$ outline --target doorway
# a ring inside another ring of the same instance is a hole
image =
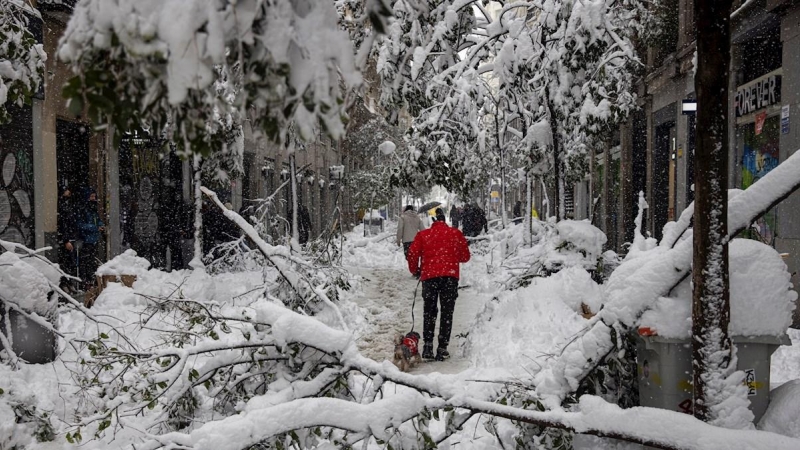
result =
[[[671,158],[676,131],[674,122],[668,122],[655,127],[655,144],[653,153],[652,184],[652,196],[653,234],[656,239],[661,240],[664,226],[670,218],[670,206],[674,207],[674,169]]]
[[[77,197],[89,187],[89,149],[90,131],[86,125],[59,119],[56,124],[56,138],[57,172],[58,184],[60,188],[68,187]]]

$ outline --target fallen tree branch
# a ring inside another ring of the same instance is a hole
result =
[[[582,396],[580,402],[580,412],[569,412],[562,410],[538,411],[503,405],[478,398],[469,392],[469,383],[458,383],[455,376],[428,377],[403,373],[387,362],[379,363],[360,356],[349,334],[328,327],[315,320],[272,304],[267,304],[258,312],[261,320],[272,325],[273,332],[287,341],[321,348],[330,355],[341,355],[342,368],[356,370],[374,378],[408,386],[410,390],[365,403],[333,398],[283,398],[273,395],[252,398],[240,414],[218,421],[207,423],[187,433],[174,432],[156,437],[139,449],[182,448],[201,450],[239,450],[287,432],[312,427],[329,427],[357,434],[346,443],[352,445],[371,436],[384,440],[391,437],[393,429],[427,411],[457,408],[468,410],[471,414],[485,414],[510,420],[633,442],[668,450],[685,450],[748,449],[762,447],[774,449],[794,449],[800,447],[800,440],[761,431],[721,429],[700,421],[691,416],[672,411],[640,407],[624,410],[595,396]],[[313,388],[344,372],[334,372],[306,385]],[[309,333],[310,320],[316,322],[313,333]],[[249,430],[246,436],[241,436],[241,430]],[[292,388],[282,393],[294,392]]]
[[[615,343],[610,339],[610,330],[619,323],[625,330],[635,326],[640,316],[661,296],[665,295],[691,271],[693,243],[691,239],[677,240],[684,232],[679,230],[684,225],[688,226],[689,214],[680,216],[681,225],[676,226],[677,236],[671,237],[659,253],[648,259],[635,259],[631,262],[639,266],[623,279],[610,281],[608,287],[609,297],[604,308],[590,321],[588,330],[579,338],[567,345],[560,357],[535,376],[536,394],[551,409],[558,409],[568,394],[575,391],[583,380],[609,352],[613,351]],[[785,199],[800,187],[800,152],[797,152],[747,189],[730,199],[728,211],[729,230],[726,239],[730,240],[757,219]]]

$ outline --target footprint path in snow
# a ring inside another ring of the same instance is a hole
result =
[[[411,330],[411,311],[417,280],[410,276],[407,270],[399,268],[352,268],[352,272],[362,277],[361,284],[361,294],[353,299],[367,314],[366,319],[370,326],[357,342],[362,354],[377,361],[391,360],[394,348],[393,338],[397,333],[404,334]],[[449,349],[452,357],[443,362],[424,362],[412,370],[413,373],[456,373],[468,368],[470,363],[462,354],[461,348],[464,338],[458,335],[466,332],[477,313],[481,300],[468,289],[461,289],[456,303]],[[415,323],[414,330],[422,334],[423,312],[422,285],[417,290],[416,304],[414,309]]]

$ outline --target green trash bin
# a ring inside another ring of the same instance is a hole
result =
[[[692,350],[689,339],[673,339],[656,336],[644,336],[636,335],[638,379],[641,406],[654,407],[692,414]],[[792,345],[788,336],[784,335],[779,337],[773,336],[741,337],[733,336],[733,341],[737,349],[738,369],[745,372],[751,411],[755,417],[755,424],[761,419],[769,404],[770,379],[770,359],[773,352],[781,345]]]

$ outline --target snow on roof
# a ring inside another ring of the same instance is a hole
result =
[[[791,323],[792,313],[797,294],[792,288],[789,272],[779,253],[769,246],[757,241],[748,239],[734,239],[729,246],[730,299],[731,307],[730,333],[734,336],[783,336]],[[668,338],[689,338],[691,328],[691,302],[692,294],[689,278],[674,290],[669,298],[661,297],[652,309],[644,312],[638,326],[649,328],[660,336]]]

